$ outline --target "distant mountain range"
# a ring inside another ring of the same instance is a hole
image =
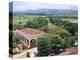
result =
[[[13,13],[25,13],[25,14],[66,14],[67,13],[67,14],[78,14],[78,9],[77,6],[72,6],[72,5],[57,5],[57,4],[49,4],[47,3],[45,4],[44,2],[42,5],[41,3],[30,3],[30,2],[11,2],[9,3],[9,12],[13,12]],[[13,4],[13,7],[12,4]],[[41,5],[40,5],[41,4]],[[12,9],[13,9],[13,10]]]
[[[69,10],[57,9],[40,9],[34,10],[28,9],[30,10],[25,10],[22,12],[14,12],[16,13],[20,13],[33,14],[67,14],[65,13],[70,14],[75,14],[79,13],[75,10]]]

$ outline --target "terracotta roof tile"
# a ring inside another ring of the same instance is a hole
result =
[[[31,38],[36,38],[43,34],[44,32],[41,31],[37,29],[25,28],[27,29],[22,29],[18,30],[25,34]]]
[[[26,34],[30,34],[33,35],[37,34],[41,34],[42,32],[37,29],[25,28],[27,29],[23,29],[19,30]]]

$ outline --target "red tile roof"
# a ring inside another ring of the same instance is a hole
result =
[[[19,30],[26,34],[30,34],[33,35],[37,34],[41,34],[42,32],[37,29],[25,28],[27,29],[23,29]]]
[[[20,29],[19,31],[23,32],[23,33],[32,38],[36,38],[43,34],[44,32],[41,31],[37,29],[25,28],[27,29]]]

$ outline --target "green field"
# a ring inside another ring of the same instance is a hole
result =
[[[28,20],[32,20],[34,18],[39,16],[37,15],[15,15],[17,16],[13,16],[13,25],[18,25],[20,21],[22,24],[23,25],[25,25]],[[44,15],[43,17],[45,17]]]
[[[68,19],[64,18],[62,20],[71,22],[72,23],[78,23],[78,20],[76,19],[71,18],[73,19],[66,18]]]
[[[13,25],[16,25],[14,24],[18,25],[20,21],[21,23],[22,21],[22,25],[26,24],[27,21],[32,19],[33,18],[35,17],[33,16],[23,15],[25,16],[13,16]]]

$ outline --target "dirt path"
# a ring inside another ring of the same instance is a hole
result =
[[[26,53],[29,52],[30,52],[30,56],[33,57],[34,57],[34,53],[33,55],[34,51],[34,48],[26,50],[25,50],[19,54],[13,55],[13,58],[25,58],[26,57]],[[36,48],[36,47],[35,46],[35,48]]]

